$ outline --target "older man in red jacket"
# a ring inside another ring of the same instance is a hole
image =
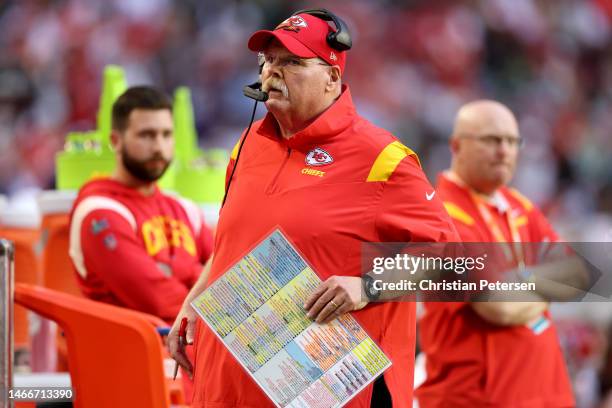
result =
[[[188,303],[210,283],[218,278],[255,244],[279,225],[324,281],[306,303],[309,316],[319,322],[325,322],[340,314],[351,312],[394,363],[385,373],[382,387],[386,384],[394,407],[411,407],[415,335],[415,304],[406,302],[362,304],[364,282],[361,277],[361,246],[363,242],[398,241],[430,242],[458,240],[456,232],[440,200],[435,197],[414,153],[388,132],[373,125],[356,113],[348,86],[342,84],[341,78],[346,66],[346,52],[331,46],[327,35],[336,31],[325,21],[306,12],[290,17],[274,30],[255,32],[248,42],[250,50],[263,52],[264,62],[261,77],[264,89],[269,95],[266,105],[268,112],[264,119],[254,123],[242,147],[239,160],[233,155],[227,174],[235,170],[224,207],[221,211],[215,243],[216,250],[209,276],[203,276],[190,293],[179,317],[187,317],[195,331],[186,337],[195,337],[195,380],[194,407],[273,407],[271,402],[209,329],[197,319]],[[374,387],[370,384],[349,403],[349,407],[370,407]],[[190,369],[190,364],[176,347],[176,323],[170,338],[175,357]]]

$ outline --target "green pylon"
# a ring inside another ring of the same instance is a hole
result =
[[[193,108],[190,89],[186,87],[180,87],[175,91],[173,109],[174,126],[175,144],[175,157],[177,161],[184,165],[191,163],[199,154],[197,140],[197,134],[194,119]]]
[[[104,150],[110,150],[110,142],[111,122],[112,106],[115,101],[127,88],[124,72],[122,67],[115,65],[109,65],[104,68],[102,89],[98,114],[97,119],[98,136],[100,139],[101,148]]]

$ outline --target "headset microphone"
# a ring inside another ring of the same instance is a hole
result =
[[[255,100],[252,113],[248,127],[242,140],[240,143],[232,171],[228,180],[221,206],[222,208],[225,203],[240,156],[241,152],[254,120],[258,102],[266,102],[269,96],[267,92],[261,90],[262,82],[258,81],[243,87],[243,94],[247,97]],[[259,74],[261,75],[263,64],[259,54],[258,59],[260,59],[259,68]]]
[[[232,171],[228,180],[221,206],[222,208],[225,203],[235,171],[237,167],[241,152],[254,120],[258,103],[267,101],[269,96],[268,93],[262,90],[262,85],[261,81],[257,81],[243,87],[243,95],[254,100],[255,100],[252,113],[248,127],[240,143]],[[258,55],[259,74],[261,78],[264,62],[264,55],[260,52]]]
[[[268,93],[261,90],[261,82],[257,80],[257,82],[247,85],[243,87],[243,94],[247,97],[255,100],[256,101],[263,102],[267,101],[268,97]]]
[[[243,93],[245,96],[254,100],[257,102],[266,102],[269,96],[268,93],[262,90],[262,84],[261,80],[259,80],[243,87]],[[260,52],[257,57],[259,70],[259,74],[260,78],[262,73],[265,60],[264,54]]]

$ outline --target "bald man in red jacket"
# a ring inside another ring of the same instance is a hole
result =
[[[547,300],[537,298],[530,302],[426,303],[425,313],[420,322],[420,342],[426,358],[427,380],[415,391],[420,408],[507,407],[552,408],[574,407],[574,401],[571,386],[554,325],[551,320]],[[509,242],[537,243],[558,241],[559,237],[536,206],[516,190],[506,187],[514,172],[521,142],[517,121],[510,110],[499,102],[484,100],[466,104],[458,113],[450,144],[453,156],[451,169],[439,176],[436,190],[452,218],[463,242],[493,242],[504,246]],[[517,263],[524,263],[526,259],[517,259]],[[515,251],[518,258],[523,251]]]

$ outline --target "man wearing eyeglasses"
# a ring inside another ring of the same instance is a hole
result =
[[[425,356],[427,379],[415,392],[421,408],[444,407],[522,407],[545,408],[574,407],[571,387],[554,325],[550,320],[547,301],[534,295],[534,301],[520,302],[426,303],[424,317],[420,320],[421,346]],[[481,100],[464,105],[458,112],[450,145],[452,153],[452,168],[439,176],[437,191],[454,222],[463,242],[496,242],[504,245],[508,242],[558,242],[558,236],[538,209],[525,197],[515,190],[507,187],[514,173],[521,143],[517,120],[507,107],[495,101]]]
[[[254,123],[241,149],[236,146],[228,170],[228,176],[235,170],[220,217],[216,235],[215,252],[208,283],[218,278],[260,240],[279,226],[322,279],[322,283],[305,301],[304,308],[311,319],[322,324],[350,312],[390,358],[393,363],[376,386],[368,385],[346,407],[388,407],[411,407],[415,336],[415,304],[406,302],[376,303],[379,294],[368,292],[366,280],[361,278],[361,247],[364,242],[455,241],[459,239],[441,200],[427,197],[433,190],[421,169],[416,155],[388,132],[375,126],[356,113],[349,89],[341,80],[346,67],[346,52],[330,45],[329,36],[336,31],[324,20],[307,13],[300,13],[287,19],[272,31],[257,31],[248,42],[249,49],[263,54],[262,89],[268,93],[266,118]],[[195,327],[194,407],[269,407],[273,404],[209,329],[197,319],[188,303],[206,287],[205,275],[189,294],[177,321],[184,317],[188,318],[187,343],[191,336],[189,327]],[[189,370],[192,366],[176,344],[177,322],[169,336],[170,349],[176,359]],[[336,399],[328,385],[312,390],[312,398],[330,406]],[[282,380],[272,385],[281,391],[287,387],[282,381],[300,382],[301,372],[288,366]]]

